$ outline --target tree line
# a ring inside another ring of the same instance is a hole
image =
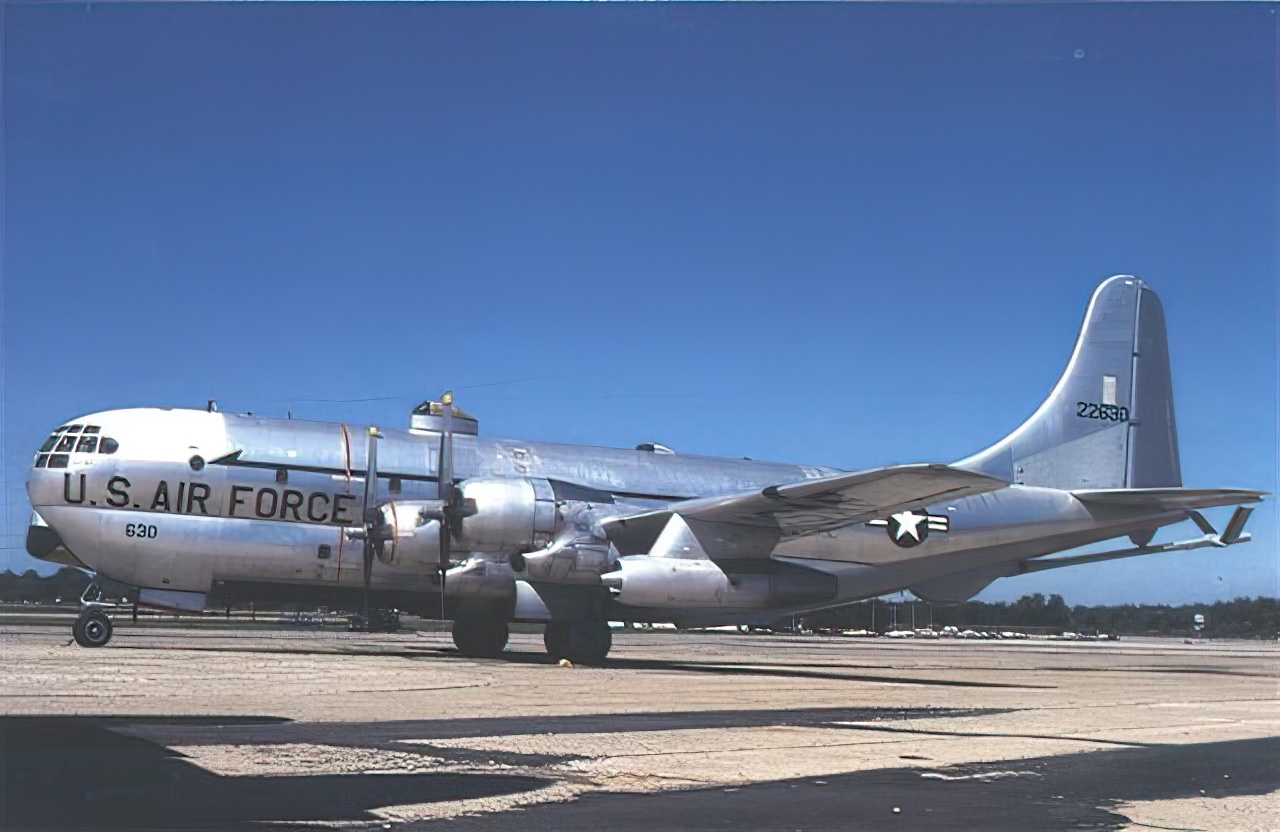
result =
[[[1280,634],[1280,599],[1265,597],[1242,597],[1233,600],[1180,605],[1134,604],[1108,606],[1068,605],[1062,595],[1027,594],[1012,602],[990,602],[972,601],[956,604],[932,604],[920,601],[887,601],[880,598],[814,614],[810,626],[887,631],[895,624],[902,630],[914,626],[939,628],[950,625],[961,628],[990,629],[1008,628],[1057,633],[1066,631],[1123,635],[1194,635],[1196,614],[1204,617],[1204,637],[1275,638]]]

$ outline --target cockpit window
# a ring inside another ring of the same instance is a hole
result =
[[[102,427],[95,425],[77,425],[59,427],[54,433],[45,440],[36,454],[35,467],[67,467],[68,461],[67,452],[113,454],[119,450],[119,444],[115,439],[99,435]]]

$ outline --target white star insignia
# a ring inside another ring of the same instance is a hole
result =
[[[919,530],[919,525],[926,520],[925,516],[917,515],[909,511],[892,515],[892,517],[898,524],[898,528],[895,535],[895,540],[900,539],[907,535],[911,536],[915,541],[920,542],[923,540]]]

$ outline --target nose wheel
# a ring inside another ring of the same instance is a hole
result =
[[[105,646],[111,639],[113,628],[109,617],[99,609],[90,609],[80,613],[73,626],[73,636],[76,643],[83,647],[92,648]]]

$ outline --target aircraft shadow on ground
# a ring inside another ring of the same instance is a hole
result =
[[[1053,689],[1054,685],[1026,684],[970,680],[945,679],[911,676],[894,676],[837,672],[839,665],[827,665],[831,670],[807,669],[801,666],[766,663],[732,663],[712,661],[685,661],[675,660],[608,658],[602,665],[614,669],[655,670],[718,675],[757,676],[930,686],[986,688]],[[409,659],[462,658],[454,648],[427,646],[404,649],[380,648],[376,646],[311,648],[286,646],[185,645],[174,649],[211,652],[243,652],[306,655],[366,655]],[[469,661],[493,661],[511,664],[550,665],[555,664],[545,653],[507,651],[498,659],[465,659]],[[118,649],[156,649],[148,645],[119,645]]]
[[[378,821],[371,808],[495,796],[533,790],[551,782],[536,777],[468,774],[352,774],[301,776],[221,776],[205,770],[165,747],[108,730],[110,724],[127,721],[86,717],[0,717],[0,829],[79,827],[129,829],[243,828],[259,822],[302,821]],[[212,717],[198,721],[235,726],[238,717]]]
[[[1213,743],[1126,748],[934,769],[896,768],[764,783],[749,786],[642,795],[613,793],[589,795],[572,804],[544,804],[522,812],[454,819],[448,823],[448,832],[579,832],[650,832],[655,829],[716,832],[730,828],[783,832],[794,830],[910,830],[914,832],[1062,830],[1075,829],[1118,830],[1132,826],[1120,804],[1183,798],[1264,795],[1280,789],[1280,736]],[[1267,818],[1251,821],[1247,828],[1271,828]],[[413,829],[436,829],[435,823],[414,824]]]
[[[790,709],[752,709],[616,713],[596,713],[556,716],[533,715],[363,722],[302,722],[274,725],[223,725],[175,722],[156,725],[141,723],[124,729],[128,734],[169,746],[302,743],[402,750],[416,743],[420,752],[465,762],[467,758],[458,748],[433,751],[423,741],[499,736],[668,731],[694,729],[723,729],[786,726],[799,727],[826,727],[856,723],[904,726],[914,719],[961,718],[1006,713],[1012,709],[999,708],[825,707]],[[575,755],[555,755],[555,760],[573,760]],[[493,751],[485,753],[486,759],[496,759]]]
[[[654,659],[608,658],[602,665],[614,669],[655,670],[731,676],[756,676],[933,686],[990,688],[1051,689],[1054,685],[1025,684],[984,681],[870,674],[856,674],[840,672],[840,665],[826,665],[822,670],[791,664],[785,665],[751,662],[738,663],[715,661],[689,661]],[[524,664],[544,664],[550,662],[544,654],[507,652],[503,654],[502,661]]]

